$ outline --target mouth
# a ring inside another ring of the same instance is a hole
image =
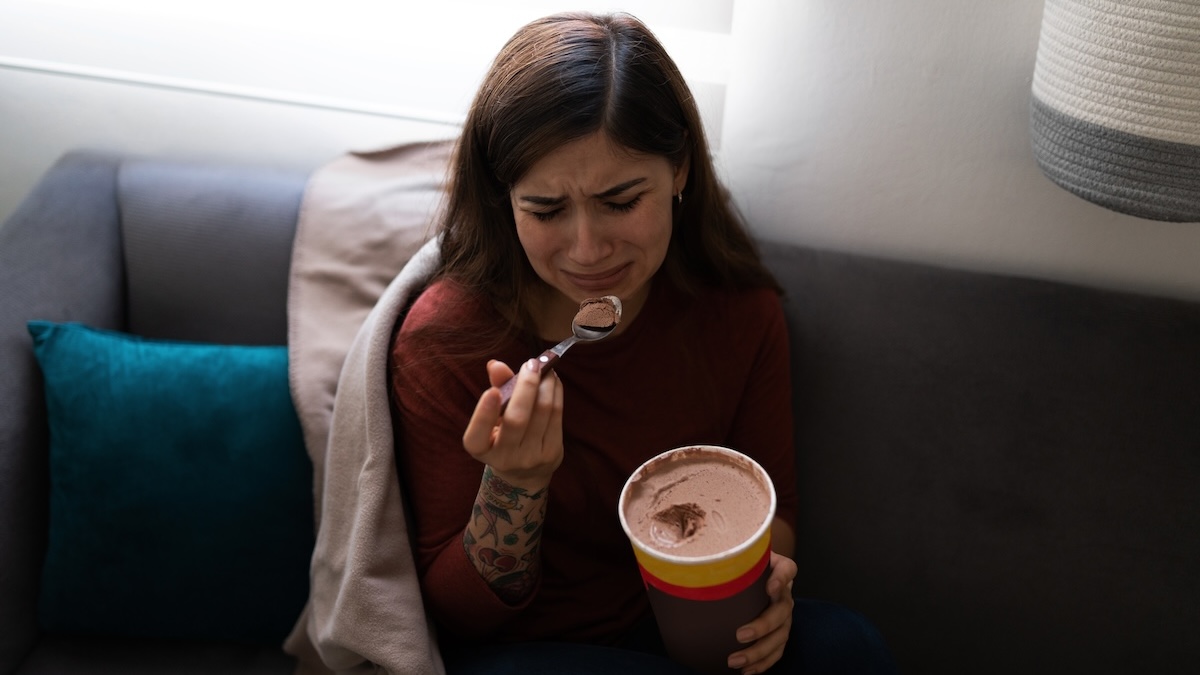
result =
[[[628,263],[618,267],[591,274],[582,274],[563,271],[564,275],[579,289],[594,293],[616,287],[628,276],[632,263]]]

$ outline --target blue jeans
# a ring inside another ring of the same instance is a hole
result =
[[[465,651],[459,647],[445,655],[447,675],[612,675],[692,675],[691,671],[671,661],[666,656],[651,620],[626,641],[626,647],[615,647],[555,642],[536,642],[497,646],[493,645]],[[897,672],[890,653],[877,629],[861,615],[840,605],[797,598],[793,613],[793,622],[784,656],[768,672],[773,675],[837,675],[882,674],[893,675]]]

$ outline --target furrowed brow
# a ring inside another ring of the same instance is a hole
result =
[[[593,195],[593,198],[604,199],[618,195],[646,181],[646,178],[640,177],[619,184],[601,192]],[[522,195],[518,197],[518,201],[528,203],[539,206],[558,206],[568,199],[564,196],[555,197],[532,195]]]
[[[639,184],[643,183],[646,179],[643,177],[624,182],[608,189],[600,193],[593,195],[594,198],[603,199],[618,195]]]
[[[548,197],[542,196],[529,195],[517,197],[519,201],[528,203],[539,206],[556,206],[564,202],[567,198],[563,197]]]

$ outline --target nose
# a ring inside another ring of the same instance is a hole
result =
[[[611,254],[613,248],[611,238],[605,230],[603,223],[595,215],[585,212],[577,215],[573,224],[573,238],[568,255],[573,262],[581,266],[591,266],[599,263]]]

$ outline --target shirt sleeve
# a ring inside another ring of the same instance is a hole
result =
[[[428,288],[412,306],[395,338],[392,353],[391,382],[397,422],[397,464],[415,535],[413,550],[425,603],[440,627],[459,637],[484,636],[503,624],[516,618],[526,604],[508,605],[497,596],[468,559],[462,537],[478,491],[483,466],[462,448],[462,436],[479,397],[487,388],[486,358],[460,358],[446,352],[445,344],[437,339],[439,328],[451,327],[456,331],[483,330],[487,326],[474,326],[482,312],[463,309],[463,297],[444,281]]]
[[[781,302],[773,291],[752,292],[744,301],[745,315],[739,325],[759,328],[748,332],[757,338],[746,345],[753,353],[730,433],[731,447],[746,448],[771,476],[777,495],[777,516],[796,531],[798,504],[796,480],[789,336]]]

